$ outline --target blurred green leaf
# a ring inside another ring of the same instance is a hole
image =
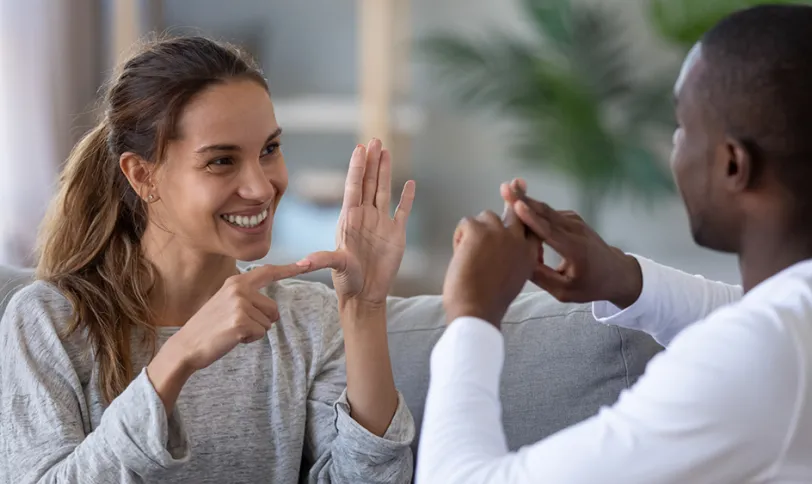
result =
[[[648,15],[657,32],[664,38],[687,49],[697,42],[702,36],[706,32],[726,16],[738,10],[763,4],[811,4],[810,0],[650,0],[648,6]]]
[[[545,39],[561,47],[565,47],[569,45],[573,42],[572,15],[571,5],[569,0],[548,0],[543,2],[535,0],[523,0],[523,7],[536,24],[542,28],[536,30]]]
[[[523,6],[536,36],[524,41],[495,32],[475,40],[450,34],[438,34],[423,40],[418,50],[432,61],[440,79],[458,104],[475,109],[490,108],[520,123],[513,151],[519,159],[555,170],[569,177],[580,186],[585,216],[593,215],[603,197],[612,191],[625,190],[648,198],[673,192],[669,172],[653,153],[651,132],[666,132],[674,126],[671,102],[671,83],[658,80],[646,82],[635,81],[626,29],[620,14],[599,5],[571,4],[569,0],[523,0]]]

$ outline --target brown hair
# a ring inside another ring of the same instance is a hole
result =
[[[127,61],[109,85],[104,96],[102,120],[74,147],[61,174],[59,190],[50,207],[40,233],[37,277],[52,284],[64,294],[73,306],[73,318],[64,332],[69,334],[81,329],[86,332],[99,370],[99,382],[103,397],[109,403],[134,379],[130,351],[130,337],[134,330],[141,329],[152,352],[155,346],[155,328],[149,305],[149,292],[155,281],[155,271],[142,252],[141,239],[147,225],[147,205],[130,185],[119,166],[119,157],[131,151],[150,163],[161,163],[167,144],[175,136],[176,122],[183,108],[193,96],[211,85],[235,78],[248,78],[268,87],[257,65],[236,48],[201,37],[183,37],[149,42]]]

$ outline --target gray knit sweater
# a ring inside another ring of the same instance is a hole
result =
[[[57,334],[70,318],[71,308],[64,296],[47,284],[39,281],[21,290],[11,301],[0,323],[0,482],[19,484],[40,482],[57,483],[138,483],[142,482],[245,483],[265,482],[292,483],[304,477],[308,482],[377,483],[410,482],[413,462],[409,445],[415,435],[414,423],[402,397],[390,426],[382,439],[368,432],[350,417],[347,403],[344,349],[334,292],[322,284],[288,281],[269,286],[266,293],[279,303],[281,318],[264,340],[240,346],[209,367],[196,373],[185,385],[172,415],[167,419],[163,405],[143,370],[108,407],[101,403],[96,370],[86,339],[78,333],[63,341]],[[149,354],[134,345],[134,369],[141,369],[148,364]],[[178,328],[162,328],[158,343],[162,343]]]

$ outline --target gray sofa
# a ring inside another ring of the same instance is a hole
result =
[[[503,326],[506,343],[506,360],[502,380],[503,419],[510,449],[514,449],[533,442],[595,414],[601,406],[613,404],[623,389],[628,388],[643,372],[646,364],[661,348],[645,334],[603,325],[593,320],[589,305],[560,304],[544,292],[523,293],[510,308]],[[396,385],[405,397],[419,430],[421,424],[429,377],[429,358],[432,347],[445,329],[441,299],[435,295],[407,299],[393,298],[389,306],[389,341]],[[15,291],[30,281],[31,272],[0,266],[0,315]]]

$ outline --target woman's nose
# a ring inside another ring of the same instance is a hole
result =
[[[266,201],[273,198],[276,194],[276,190],[274,186],[271,182],[267,173],[262,168],[261,164],[257,161],[246,165],[241,181],[240,194],[244,199],[252,199],[260,201]]]

